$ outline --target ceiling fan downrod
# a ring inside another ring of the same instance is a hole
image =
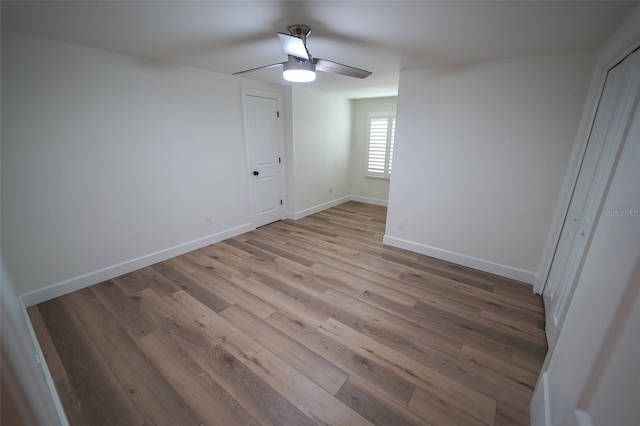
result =
[[[301,39],[305,45],[306,47],[306,41],[307,37],[311,34],[311,30],[309,26],[300,24],[295,24],[297,25],[292,25],[288,26],[288,30],[292,35]]]

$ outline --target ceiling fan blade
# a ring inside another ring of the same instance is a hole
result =
[[[276,64],[272,64],[255,68],[250,69],[238,72],[233,73],[232,75],[235,75],[247,73],[264,69],[272,68],[274,67],[281,66],[285,63],[274,63]]]
[[[304,42],[301,38],[291,35],[279,32],[278,31],[278,36],[282,44],[283,49],[288,55],[308,60],[311,58]]]
[[[335,62],[317,58],[314,58],[313,61],[316,66],[316,70],[326,72],[338,74],[362,79],[367,77],[372,74],[371,72],[357,68]]]

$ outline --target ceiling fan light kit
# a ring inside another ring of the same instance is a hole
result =
[[[300,61],[293,59],[288,62],[283,64],[283,76],[285,80],[292,82],[310,82],[315,80],[316,76],[315,70],[316,70],[315,64],[309,61]]]
[[[306,48],[306,41],[311,32],[310,28],[305,25],[292,25],[287,28],[291,34],[277,33],[283,48],[283,49],[290,59],[286,62],[273,64],[234,73],[233,75],[241,74],[279,66],[283,66],[283,78],[288,81],[293,82],[310,82],[315,80],[316,76],[316,70],[319,71],[343,75],[362,79],[371,75],[371,72],[339,63],[313,57]]]

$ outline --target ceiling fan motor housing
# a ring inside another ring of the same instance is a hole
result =
[[[288,30],[292,35],[302,39],[306,44],[306,38],[311,34],[311,30],[309,26],[300,24],[298,24],[294,25],[288,26]]]

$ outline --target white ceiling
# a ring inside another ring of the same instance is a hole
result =
[[[369,70],[374,74],[365,80],[321,73],[315,82],[305,84],[311,89],[342,94],[349,97],[369,97],[396,94],[399,71],[599,47],[638,3],[627,1],[438,1],[300,1],[174,1],[170,2],[148,1],[86,1],[2,2],[2,28],[28,34],[210,70],[225,74],[287,60],[275,32],[287,32],[287,25],[302,23],[312,27],[307,47],[314,56]],[[243,75],[248,78],[278,84],[286,84],[277,68]]]

